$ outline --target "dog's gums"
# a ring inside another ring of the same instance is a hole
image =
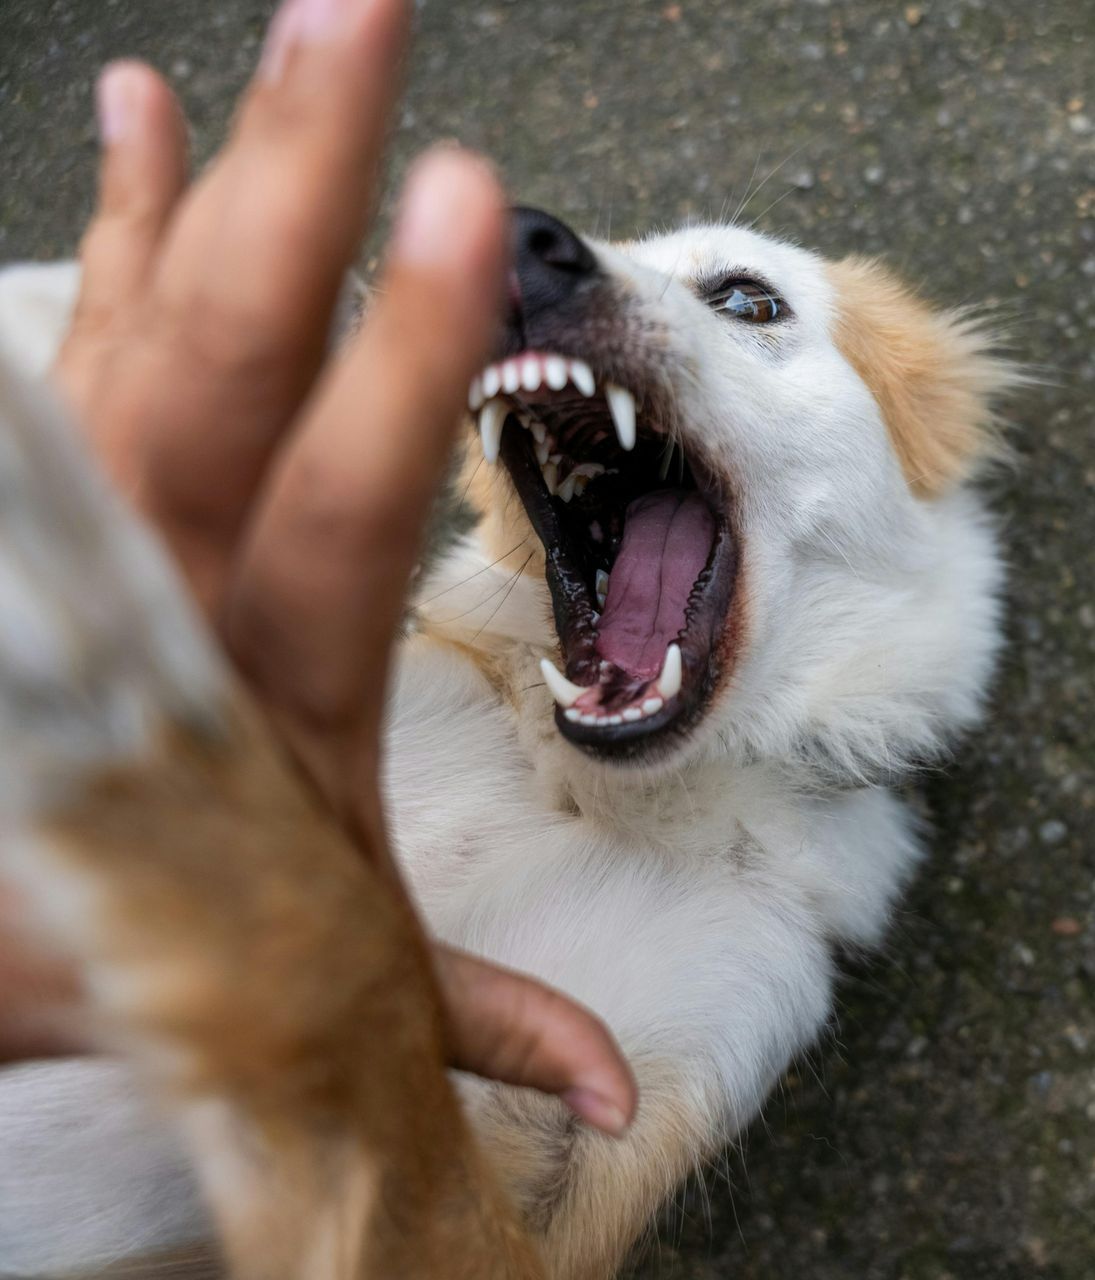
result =
[[[471,384],[468,407],[476,414],[486,462],[502,460],[546,553],[546,571],[566,675],[545,659],[541,670],[556,703],[556,723],[567,739],[600,755],[623,758],[647,751],[651,736],[687,728],[701,716],[718,676],[718,644],[735,583],[737,558],[727,503],[671,426],[644,414],[642,397],[613,382],[599,383],[589,362],[552,353],[527,351],[486,368]]]

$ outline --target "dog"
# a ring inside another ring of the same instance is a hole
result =
[[[979,718],[1000,643],[1001,552],[976,481],[1001,453],[998,407],[1022,380],[984,324],[966,311],[931,308],[876,261],[831,261],[751,229],[714,223],[612,245],[580,236],[546,212],[516,211],[510,311],[497,355],[470,386],[468,448],[456,493],[476,511],[477,525],[424,570],[392,685],[386,734],[386,787],[396,848],[415,901],[435,936],[546,980],[596,1011],[616,1035],[639,1080],[640,1111],[619,1141],[580,1127],[558,1101],[478,1079],[458,1081],[465,1115],[553,1278],[587,1280],[613,1275],[673,1188],[749,1125],[781,1074],[830,1024],[838,952],[875,946],[922,853],[921,830],[895,786],[945,754]],[[75,288],[72,270],[54,268],[43,303],[36,273],[11,285],[0,314],[52,313],[27,363],[47,367]]]

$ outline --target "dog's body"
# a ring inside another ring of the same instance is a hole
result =
[[[466,1081],[465,1097],[477,1131],[559,1278],[608,1276],[679,1180],[713,1156],[756,1115],[781,1071],[815,1040],[831,1015],[834,951],[876,944],[920,853],[913,817],[888,787],[976,718],[997,645],[1000,563],[989,521],[967,484],[989,447],[990,399],[1014,379],[971,324],[929,312],[875,268],[858,263],[827,266],[809,253],[736,228],[703,228],[614,248],[596,244],[586,292],[527,317],[521,349],[586,360],[604,388],[629,387],[639,406],[639,436],[677,441],[719,501],[734,554],[709,645],[690,649],[682,628],[684,688],[658,701],[643,738],[637,701],[611,723],[564,714],[590,705],[591,679],[571,649],[557,715],[539,663],[557,657],[570,617],[545,586],[543,557],[506,473],[470,459],[466,485],[483,518],[475,535],[451,548],[421,585],[414,632],[403,647],[391,697],[386,778],[396,845],[415,897],[439,937],[544,979],[592,1007],[613,1029],[637,1074],[642,1100],[634,1128],[619,1142],[578,1127],[558,1102],[505,1087]],[[779,323],[760,327],[712,311],[726,280],[762,280],[783,309]],[[611,584],[596,620],[614,607]]]

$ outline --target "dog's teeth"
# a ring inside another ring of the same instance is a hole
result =
[[[595,590],[599,608],[603,611],[608,592],[609,582],[609,576],[607,572],[602,569],[598,569],[596,573],[595,584]]]
[[[564,715],[567,720],[573,722],[579,721],[582,713],[575,708],[572,707],[565,710]]]
[[[527,392],[534,392],[540,389],[542,372],[540,360],[535,357],[528,357],[521,365],[521,385]]]
[[[569,366],[569,377],[581,393],[587,397],[592,397],[596,390],[596,384],[592,370],[586,363],[578,360],[571,360]]]
[[[599,717],[593,714],[585,713],[580,716],[579,719],[580,723],[584,725],[596,725],[599,721]]]
[[[682,682],[682,658],[680,646],[673,642],[667,648],[662,669],[657,681],[656,687],[663,699],[667,701],[675,696],[680,690]]]
[[[565,387],[568,380],[567,367],[566,361],[560,357],[549,357],[544,362],[543,370],[545,379],[549,388],[557,391]]]
[[[482,408],[479,414],[478,425],[483,453],[488,464],[494,464],[498,458],[502,433],[508,411],[508,403],[501,398],[491,398]]]
[[[540,665],[543,676],[548,688],[556,702],[564,708],[570,708],[586,690],[574,684],[558,671],[551,661],[545,658],[541,660]]]
[[[538,440],[535,446],[535,455],[538,462],[542,468],[549,460],[551,446],[546,440]],[[533,430],[535,438],[535,425]]]
[[[651,697],[644,700],[641,705],[641,709],[644,715],[650,715],[660,710],[664,704],[662,697]]]
[[[606,396],[620,446],[626,451],[632,450],[636,441],[636,421],[635,400],[630,392],[615,384],[609,383],[604,386]]]
[[[618,725],[623,723],[623,716],[619,714],[614,714],[607,717],[605,722],[609,725],[613,726]]]
[[[473,412],[477,412],[482,406],[484,402],[483,386],[481,377],[476,376],[472,381],[469,388],[468,397],[468,403],[469,409]]]
[[[521,373],[517,360],[507,360],[502,367],[502,388],[507,394],[512,395],[518,390],[521,384]]]
[[[558,482],[558,466],[556,462],[550,460],[541,466],[542,474],[549,494],[555,494]]]
[[[622,714],[622,719],[627,722],[633,722],[639,720],[643,717],[643,713],[640,708],[630,707],[624,710]]]
[[[577,465],[573,470],[572,474],[590,479],[596,478],[604,473],[605,469],[603,465],[595,462],[585,462]]]
[[[576,474],[572,472],[569,478],[573,481],[574,487],[574,493],[578,495],[582,494],[589,482],[589,478],[581,474]]]
[[[574,495],[575,491],[576,477],[571,473],[562,482],[558,487],[556,494],[562,501],[569,502]]]
[[[497,395],[502,385],[501,371],[497,365],[491,365],[482,373],[482,393],[485,400],[490,400]]]
[[[535,441],[540,445],[546,441],[547,433],[545,425],[540,421],[533,419],[531,428]]]

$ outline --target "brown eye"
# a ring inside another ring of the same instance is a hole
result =
[[[726,314],[735,319],[756,323],[767,323],[775,320],[784,313],[784,303],[758,282],[744,278],[724,282],[707,300],[715,311]]]

